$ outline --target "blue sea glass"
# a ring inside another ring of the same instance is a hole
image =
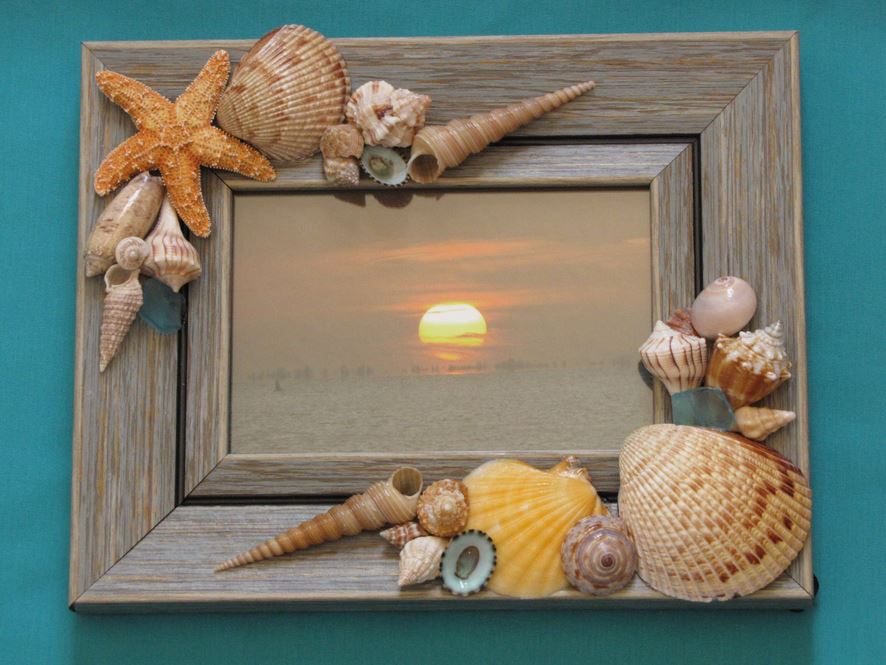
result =
[[[162,334],[174,334],[182,328],[185,300],[184,295],[173,291],[167,286],[158,280],[153,278],[145,281],[143,285],[144,302],[139,312],[139,316],[143,321]]]
[[[679,425],[688,425],[716,429],[722,431],[729,431],[735,426],[734,414],[730,403],[721,389],[712,387],[699,387],[671,395],[673,423]]]

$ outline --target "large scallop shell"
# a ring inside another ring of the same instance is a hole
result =
[[[651,335],[639,349],[644,367],[665,385],[670,394],[691,389],[699,385],[704,378],[707,362],[707,350],[706,341],[702,338],[680,332],[661,321],[658,321]]]
[[[539,470],[517,460],[500,460],[489,462],[476,469],[464,479],[470,499],[469,529],[481,530],[489,535],[497,548],[498,564],[488,587],[499,594],[524,598],[544,597],[567,587],[568,583],[560,564],[560,548],[569,529],[584,516],[608,514],[584,470],[575,458],[567,458],[550,470]]]
[[[787,357],[784,344],[783,324],[779,321],[768,327],[751,332],[741,332],[737,338],[720,336],[716,341],[706,375],[706,385],[722,389],[735,409],[758,401],[773,391],[791,376],[790,371],[791,364]]]
[[[774,581],[801,551],[810,529],[811,491],[801,471],[782,456],[763,445],[736,435],[692,427],[661,424],[639,428],[628,436],[621,451],[619,509],[639,554],[639,576],[654,588],[670,596],[695,601],[725,600],[752,593]]]
[[[218,124],[224,130],[253,145],[272,159],[283,161],[298,160],[314,154],[319,148],[320,139],[326,128],[341,122],[351,86],[345,62],[332,43],[319,33],[300,25],[285,25],[263,36],[242,59],[232,75],[230,85],[221,96],[217,113]]]

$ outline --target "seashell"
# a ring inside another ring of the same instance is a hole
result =
[[[621,452],[619,510],[639,555],[638,575],[656,590],[681,599],[706,602],[748,595],[774,581],[790,564],[802,548],[810,530],[811,491],[800,469],[768,447],[735,434],[692,427],[661,424],[641,428],[628,435]]]
[[[434,579],[440,575],[440,562],[449,541],[448,539],[434,536],[422,536],[409,541],[404,546],[400,553],[398,586],[402,587],[421,583]]]
[[[399,525],[381,531],[379,535],[391,544],[398,548],[402,548],[406,543],[416,538],[429,535],[421,526],[418,522],[411,522]]]
[[[777,410],[761,407],[744,406],[735,410],[734,414],[735,420],[735,429],[746,437],[759,441],[765,440],[768,436],[791,422],[796,418],[796,414],[791,411]]]
[[[707,372],[706,385],[719,388],[725,393],[734,409],[759,401],[792,376],[789,371],[790,365],[784,346],[782,321],[753,332],[741,332],[737,338],[721,336],[716,341]]]
[[[623,519],[606,516],[585,517],[569,531],[561,549],[561,562],[567,578],[572,586],[585,593],[602,596],[616,592],[628,584],[635,574],[638,562],[635,548],[627,533]]]
[[[143,293],[138,278],[138,271],[129,271],[115,264],[105,273],[106,295],[104,301],[100,331],[100,373],[104,371],[117,352],[143,303]]]
[[[323,157],[323,164],[324,172],[328,181],[338,185],[351,186],[355,186],[359,183],[360,169],[356,159],[349,157]]]
[[[120,241],[117,245],[115,252],[116,263],[126,270],[138,270],[150,253],[150,247],[142,238],[135,236],[130,236]]]
[[[440,573],[443,579],[443,585],[456,595],[467,596],[482,589],[495,570],[497,562],[497,551],[492,539],[483,531],[469,530],[454,538],[444,552],[440,566]]]
[[[364,84],[354,91],[347,103],[345,111],[348,122],[359,128],[366,143],[388,147],[407,147],[412,144],[416,131],[424,127],[426,111],[431,101],[430,96],[417,94],[405,89],[396,89],[385,81],[371,81]]]
[[[150,249],[150,254],[142,265],[141,270],[144,275],[154,277],[168,286],[177,293],[183,285],[199,277],[202,271],[199,256],[196,249],[182,234],[178,216],[166,196],[163,201],[156,226],[145,239]]]
[[[328,126],[340,124],[350,89],[350,82],[345,62],[332,43],[319,33],[300,25],[283,25],[261,38],[240,61],[231,78],[230,84],[220,98],[216,119],[221,128],[256,147],[272,159],[286,161],[307,158],[318,151],[321,137]]]
[[[379,146],[369,146],[365,147],[360,160],[362,167],[373,179],[382,184],[393,186],[399,185],[406,181],[407,173],[406,163],[400,155],[392,149]]]
[[[752,318],[756,310],[757,301],[754,289],[745,281],[735,276],[725,276],[719,278],[707,286],[696,298],[691,309],[691,323],[700,336],[713,340],[719,335],[732,335],[741,330]]]
[[[360,157],[364,148],[364,140],[361,133],[355,126],[348,124],[341,124],[328,127],[322,136],[320,142],[320,149],[324,158],[335,157]]]
[[[417,516],[420,524],[430,534],[443,537],[451,537],[463,531],[468,523],[468,490],[464,484],[456,480],[445,479],[434,482],[426,489],[419,499],[417,510]]]
[[[468,528],[481,530],[488,534],[496,545],[499,564],[488,585],[492,590],[503,595],[530,598],[546,596],[567,587],[567,581],[560,564],[560,548],[568,530],[584,516],[609,514],[591,484],[586,471],[575,458],[568,457],[550,470],[540,470],[515,460],[500,460],[489,462],[472,471],[464,480],[469,492],[470,506]]]
[[[701,337],[692,325],[691,320],[691,310],[679,307],[666,322],[668,326],[677,331],[692,336]]]
[[[418,499],[422,489],[422,473],[413,467],[401,467],[393,472],[388,480],[375,483],[364,493],[352,496],[343,504],[337,505],[328,511],[282,533],[223,563],[216,568],[216,572],[233,568],[337,539],[347,535],[354,535],[364,530],[380,528],[383,524],[400,524],[410,521],[415,517]]]
[[[707,347],[705,339],[680,332],[658,320],[651,335],[639,349],[643,364],[650,373],[659,378],[671,394],[691,389],[699,385],[704,378],[707,362]]]
[[[101,215],[96,225],[90,233],[85,254],[85,270],[87,278],[102,274],[114,263],[116,247],[120,241],[129,236],[144,237],[154,223],[164,197],[164,188],[161,179],[144,172],[133,178],[114,198]]]
[[[436,181],[445,170],[461,163],[470,155],[478,152],[529,122],[561,106],[593,88],[595,82],[589,81],[541,96],[525,100],[465,119],[456,119],[443,126],[427,126],[420,130],[414,138],[408,168],[409,176],[418,183],[428,183]]]

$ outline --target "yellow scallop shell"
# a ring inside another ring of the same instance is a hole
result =
[[[498,563],[488,585],[491,590],[504,595],[525,598],[533,598],[547,596],[567,587],[568,583],[560,563],[560,548],[569,529],[585,516],[609,514],[590,482],[586,470],[580,467],[577,459],[570,457],[549,470],[541,470],[516,460],[496,460],[480,466],[464,479],[470,499],[470,512],[467,528],[481,530],[490,536],[496,546]]]

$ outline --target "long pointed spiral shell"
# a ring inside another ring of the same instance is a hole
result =
[[[639,349],[644,366],[665,385],[670,394],[691,389],[699,385],[704,378],[707,364],[707,348],[705,339],[683,333],[658,320],[651,335]]]
[[[472,154],[476,153],[533,120],[561,106],[593,88],[594,82],[588,81],[541,96],[525,100],[465,119],[456,119],[443,126],[426,126],[415,135],[408,167],[409,176],[416,182],[427,183],[436,181],[444,171],[459,164]]]
[[[581,520],[568,532],[561,549],[561,560],[564,571],[570,583],[580,591],[594,595],[608,595],[626,586],[635,574],[638,562],[636,550],[628,535],[623,521],[619,518],[607,516],[593,516]]]
[[[223,563],[216,568],[216,572],[271,558],[350,535],[354,535],[364,530],[378,529],[385,524],[401,524],[414,519],[423,481],[420,471],[411,467],[401,467],[395,471],[387,481],[380,481],[370,486],[366,492],[352,496],[343,504],[337,505],[328,511],[282,533]]]
[[[398,548],[402,548],[408,542],[416,538],[429,535],[421,526],[418,522],[409,522],[391,527],[380,532],[379,535],[392,545]]]
[[[409,541],[404,546],[400,554],[398,586],[402,587],[428,581],[434,579],[440,575],[440,561],[449,542],[448,538],[432,536],[422,536]]]
[[[775,432],[794,420],[797,415],[791,411],[778,410],[761,407],[744,406],[735,410],[734,415],[736,424],[735,428],[743,435],[751,439],[762,441]]]
[[[138,278],[138,271],[128,271],[121,267],[114,265],[105,273],[106,295],[104,301],[100,331],[100,373],[104,371],[117,352],[143,303],[143,293]]]
[[[152,276],[169,286],[174,292],[178,292],[184,284],[194,280],[201,274],[202,268],[197,250],[183,235],[177,214],[166,196],[163,201],[156,225],[146,239],[150,252],[141,267],[141,271],[148,276]]]

